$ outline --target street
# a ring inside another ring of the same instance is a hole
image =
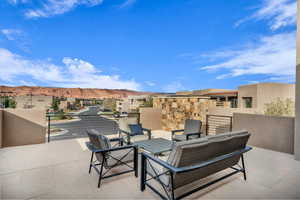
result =
[[[50,136],[50,141],[77,138],[87,137],[86,132],[87,129],[95,129],[101,132],[102,134],[107,135],[115,134],[117,133],[118,125],[115,121],[104,118],[100,116],[96,116],[98,112],[99,112],[99,108],[95,106],[91,106],[88,111],[83,112],[79,115],[80,121],[68,122],[59,124],[55,124],[51,125],[51,129],[56,128],[63,129],[66,133],[59,135],[54,135]],[[85,115],[90,115],[88,116],[83,116]],[[91,116],[91,115],[95,115],[95,116]]]

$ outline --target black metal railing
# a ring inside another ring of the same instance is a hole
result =
[[[117,134],[118,132],[118,119],[123,117],[116,117],[113,115],[91,114],[68,114],[60,113],[52,114],[46,113],[47,125],[47,141],[68,139],[81,138],[87,137],[86,132],[87,129],[95,129],[102,133],[106,135]],[[140,113],[131,113],[126,117],[136,117],[139,123]]]
[[[206,135],[214,135],[227,132],[231,132],[232,130],[233,122],[233,118],[232,116],[218,115],[207,115],[206,118]]]

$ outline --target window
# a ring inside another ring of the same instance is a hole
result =
[[[252,108],[252,97],[243,97],[243,104],[245,108]]]

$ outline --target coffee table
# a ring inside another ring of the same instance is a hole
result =
[[[163,138],[156,138],[149,140],[145,140],[134,142],[134,145],[136,145],[140,148],[144,150],[153,154],[155,155],[153,156],[158,156],[163,153],[166,152],[171,151],[173,146],[174,142]]]

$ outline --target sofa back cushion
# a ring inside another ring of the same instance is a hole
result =
[[[206,137],[189,141],[176,143],[175,147],[169,155],[168,162],[172,165],[176,167],[181,167],[192,166],[232,152],[243,149],[246,145],[250,135],[247,131],[240,131]],[[175,188],[188,184],[222,170],[237,164],[241,156],[239,155],[214,164],[210,165],[206,167],[189,172],[181,174],[176,174],[175,177],[174,184]]]

